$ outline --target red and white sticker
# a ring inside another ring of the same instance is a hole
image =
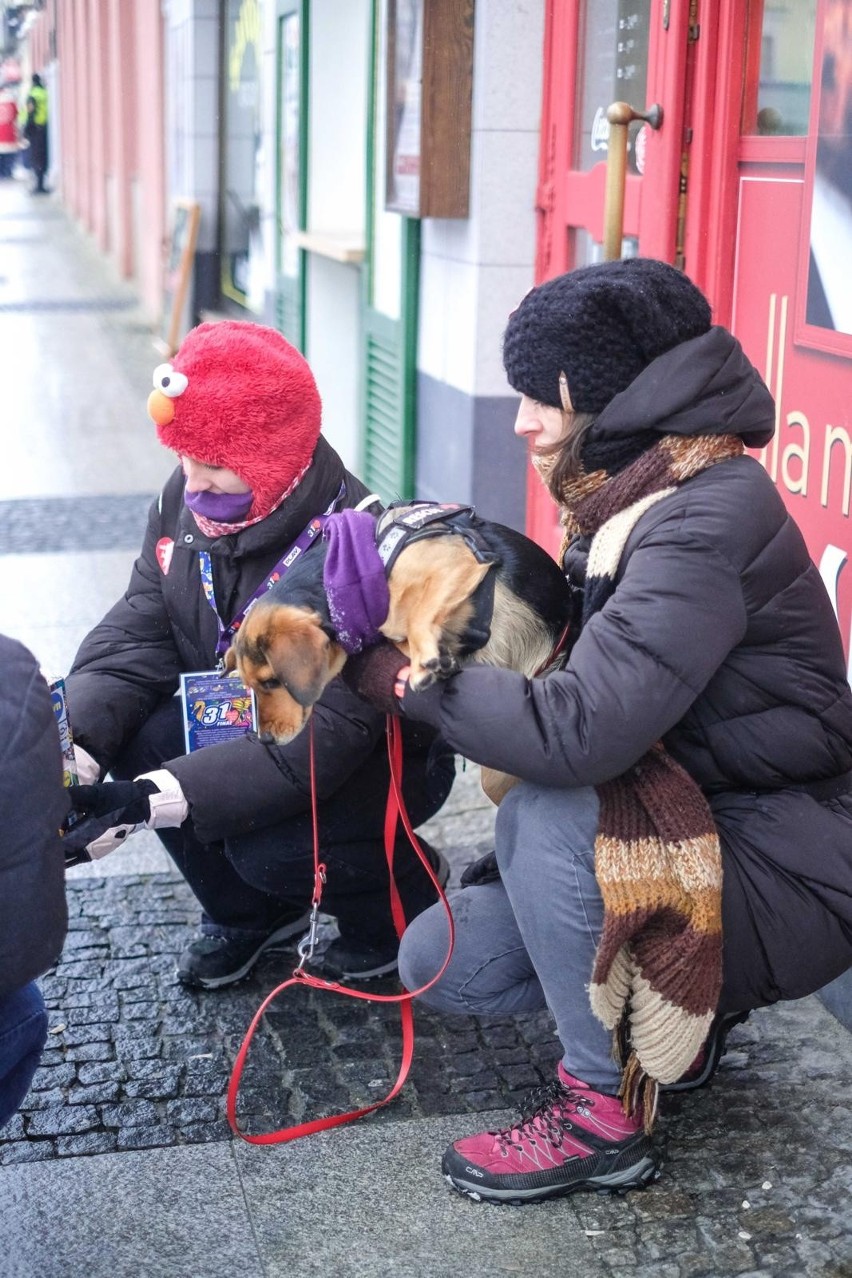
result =
[[[637,171],[640,175],[644,174],[646,161],[647,144],[648,136],[648,126],[644,123],[637,133],[634,143],[634,160]]]
[[[156,544],[155,553],[161,569],[164,575],[168,574],[171,561],[174,549],[174,543],[173,539],[166,537],[162,537]]]

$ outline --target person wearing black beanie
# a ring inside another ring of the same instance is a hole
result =
[[[564,372],[570,389],[571,402],[575,411],[599,413],[617,394],[625,390],[651,362],[682,342],[705,335],[711,326],[711,311],[706,299],[684,274],[668,264],[650,259],[636,258],[584,267],[551,280],[530,291],[510,317],[504,336],[503,355],[508,381],[515,390],[546,405],[561,407],[559,376]]]
[[[452,901],[456,949],[422,1000],[443,1013],[505,1015],[549,1008],[563,1049],[554,1078],[529,1098],[517,1123],[457,1140],[445,1152],[441,1170],[455,1187],[477,1201],[531,1203],[580,1189],[622,1190],[647,1185],[657,1177],[661,1152],[649,1135],[667,1091],[699,1087],[714,1074],[729,1030],[757,1007],[814,992],[852,966],[852,693],[833,607],[800,532],[763,467],[746,450],[765,447],[776,429],[773,398],[733,334],[712,322],[709,303],[685,275],[665,263],[639,258],[581,268],[533,288],[507,321],[503,353],[508,381],[522,396],[515,427],[561,510],[564,535],[560,558],[574,591],[576,613],[566,660],[537,679],[473,664],[427,690],[391,692],[403,717],[431,724],[462,757],[518,779],[499,800],[493,853],[467,871]],[[439,971],[446,946],[445,914],[432,906],[409,925],[400,948],[400,973],[408,989],[420,989]]]

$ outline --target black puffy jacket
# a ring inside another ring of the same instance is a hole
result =
[[[65,868],[59,829],[69,807],[67,791],[63,788],[60,745],[50,694],[33,655],[21,643],[0,635],[0,827],[3,832],[0,841],[0,1001],[41,974],[58,959],[66,933]]]
[[[565,670],[534,682],[510,672],[473,666],[438,688],[404,696],[404,714],[433,723],[453,748],[475,761],[548,786],[589,786],[621,774],[659,739],[709,795],[723,848],[724,1008],[735,1011],[813,992],[852,965],[852,782],[841,797],[817,798],[797,786],[841,777],[852,769],[852,700],[837,623],[825,589],[799,531],[762,466],[749,455],[721,462],[691,479],[640,517],[626,544],[612,597],[581,631]],[[595,428],[600,438],[644,430],[679,434],[740,433],[748,444],[771,433],[771,399],[733,337],[716,329],[657,360],[601,413]],[[567,560],[572,579],[583,581],[588,544],[573,544]]]
[[[292,496],[266,519],[239,532],[212,540],[203,536],[183,502],[184,476],[178,467],[151,510],[142,551],[133,568],[128,590],[81,644],[66,682],[71,722],[76,741],[107,769],[157,706],[177,690],[181,673],[216,668],[217,620],[201,588],[198,551],[210,550],[218,615],[230,622],[312,518],[327,509],[345,482],[344,507],[354,507],[369,493],[361,482],[345,470],[339,457],[321,436],[310,468]],[[283,747],[262,744],[254,734],[162,762],[177,778],[189,803],[195,832],[203,842],[212,842],[279,823],[308,809],[309,802],[308,732]],[[336,791],[375,750],[384,750],[384,717],[335,678],[313,711],[318,797]],[[409,724],[407,750],[426,751],[435,734]],[[161,566],[164,545],[168,544],[171,557],[166,573]]]

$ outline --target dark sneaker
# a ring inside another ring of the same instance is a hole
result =
[[[684,1075],[673,1083],[660,1085],[660,1091],[664,1093],[694,1090],[702,1087],[711,1081],[725,1052],[727,1035],[734,1026],[747,1020],[750,1012],[742,1012],[717,1015],[712,1022],[706,1041],[693,1063]]]
[[[193,940],[180,956],[176,976],[182,984],[195,988],[214,989],[232,984],[246,977],[265,951],[285,946],[303,933],[310,920],[310,912],[293,915],[289,921],[280,923],[267,937],[241,936],[202,935]]]
[[[398,951],[398,941],[394,940],[392,944],[385,947],[375,947],[338,937],[329,943],[321,960],[322,975],[338,980],[368,980],[395,973],[397,969]]]
[[[319,959],[322,975],[337,980],[370,980],[397,972],[399,940],[395,937],[385,945],[367,944],[352,938],[338,936],[328,944]],[[442,888],[446,886],[450,873],[450,866],[441,852],[421,840],[421,844],[429,857],[434,872]]]
[[[485,1132],[457,1141],[447,1149],[441,1165],[446,1179],[457,1189],[474,1200],[519,1204],[542,1200],[584,1190],[619,1192],[644,1187],[658,1178],[660,1157],[639,1119],[625,1116],[619,1098],[597,1092],[567,1073],[560,1064],[557,1080],[537,1090],[527,1099],[521,1119],[510,1128],[495,1132]]]

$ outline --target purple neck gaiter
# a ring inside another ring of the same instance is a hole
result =
[[[339,644],[351,655],[381,640],[379,628],[387,619],[389,608],[389,592],[383,564],[375,544],[375,518],[370,514],[347,509],[328,518],[322,535],[328,546],[324,568],[323,581],[331,617]]]
[[[185,504],[193,513],[214,521],[227,523],[239,521],[250,509],[253,499],[253,491],[242,493],[214,493],[207,491],[190,492],[187,488],[184,495]]]

